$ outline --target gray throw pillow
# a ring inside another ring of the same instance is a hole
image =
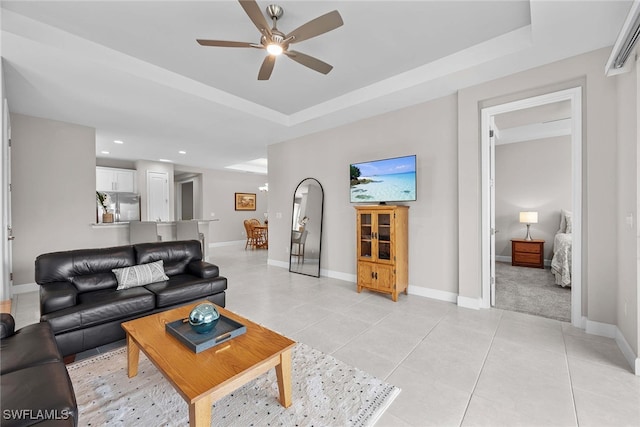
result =
[[[117,290],[121,290],[166,280],[169,280],[164,271],[163,260],[161,260],[151,263],[116,269],[111,270],[116,277],[118,283]]]

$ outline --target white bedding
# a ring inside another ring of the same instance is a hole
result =
[[[572,233],[561,233],[559,232],[555,235],[553,248],[554,252],[551,264],[551,271],[554,275],[556,284],[565,287],[571,287],[571,259]]]

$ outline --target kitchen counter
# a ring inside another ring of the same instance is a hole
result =
[[[124,227],[128,227],[129,223],[128,221],[121,221],[123,222],[103,223],[95,223],[89,224],[94,228],[109,228]],[[177,223],[177,221],[164,221],[160,222],[157,222],[158,226],[175,226]],[[214,219],[210,220],[196,220],[200,226],[213,222],[219,221],[219,219]]]

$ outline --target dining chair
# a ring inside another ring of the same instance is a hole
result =
[[[176,236],[177,240],[199,240],[201,244],[202,255],[204,260],[205,254],[205,235],[199,231],[198,225],[198,221],[192,220],[182,220],[177,222],[176,227]]]
[[[145,243],[161,241],[161,236],[158,235],[157,228],[157,223],[152,221],[129,221],[129,236],[130,244]]]
[[[301,257],[304,264],[305,250],[305,244],[308,233],[308,230],[304,229],[302,232],[298,231],[294,231],[292,239],[292,243],[291,256],[296,257],[299,263]],[[296,245],[296,250],[294,253],[294,245]]]

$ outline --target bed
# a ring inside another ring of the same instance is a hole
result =
[[[554,238],[553,251],[553,255],[551,263],[551,271],[555,277],[555,283],[563,287],[571,287],[571,268],[572,246],[572,220],[571,213],[562,209],[560,227]]]

